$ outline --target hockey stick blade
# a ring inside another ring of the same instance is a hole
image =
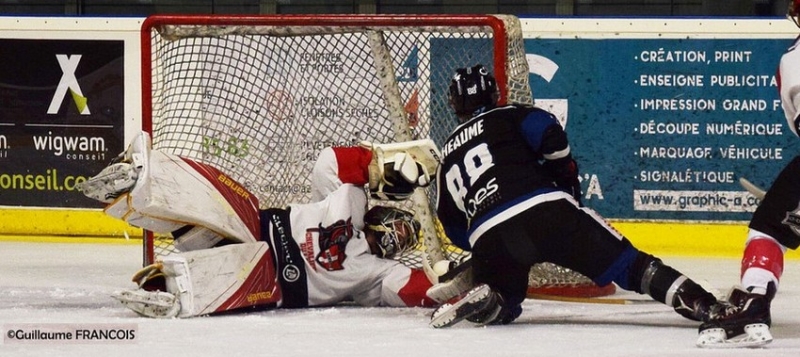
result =
[[[556,295],[539,294],[533,293],[528,293],[526,298],[541,300],[564,302],[578,303],[601,304],[624,305],[656,304],[660,304],[660,302],[654,300],[636,299],[614,298],[603,298],[581,297],[576,297]]]
[[[754,196],[760,200],[763,200],[766,193],[766,191],[757,186],[745,178],[740,176],[739,182],[741,186]]]

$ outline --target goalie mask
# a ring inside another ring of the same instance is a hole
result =
[[[418,221],[413,218],[413,214],[407,211],[391,207],[383,206],[374,206],[365,214],[365,229],[375,232],[377,246],[380,249],[379,256],[383,258],[391,258],[403,252],[416,245],[418,234],[420,230],[420,225]]]
[[[787,17],[791,20],[799,27],[800,27],[800,0],[790,0],[789,3],[787,13]]]
[[[494,107],[498,97],[496,80],[483,65],[479,64],[470,68],[461,68],[457,69],[451,81],[449,89],[449,96],[450,104],[459,118],[464,120]]]

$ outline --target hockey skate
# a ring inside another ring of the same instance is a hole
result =
[[[707,348],[723,348],[756,347],[762,346],[771,342],[773,338],[769,330],[771,324],[770,303],[775,294],[776,289],[771,282],[765,294],[761,294],[739,288],[734,288],[727,299],[730,305],[718,305],[711,311],[709,321],[700,325],[697,346]]]
[[[680,285],[673,298],[673,307],[676,312],[686,318],[696,321],[705,322],[709,320],[711,312],[719,303],[715,296],[693,283],[689,284],[684,284]]]
[[[499,313],[501,308],[497,302],[498,296],[487,284],[481,284],[437,308],[433,313],[429,325],[434,328],[442,328],[449,327],[465,319],[478,323],[493,321]]]
[[[142,316],[154,318],[172,318],[177,316],[181,309],[180,303],[176,296],[168,292],[156,291],[147,291],[143,289],[131,290],[119,291],[112,294],[113,298],[121,302],[124,306]]]
[[[78,188],[82,193],[88,197],[104,203],[111,203],[123,193],[128,192],[134,185],[139,174],[130,163],[122,162],[118,162],[110,165],[103,169],[101,172],[81,183]]]
[[[113,160],[113,162],[96,175],[79,184],[77,188],[86,196],[104,203],[111,203],[124,193],[130,191],[136,183],[139,174],[149,154],[150,146],[150,137],[146,132],[142,132],[135,138],[126,150]]]

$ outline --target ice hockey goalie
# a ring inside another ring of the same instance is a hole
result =
[[[280,208],[260,208],[258,199],[243,186],[216,168],[193,160],[150,149],[149,135],[141,133],[115,163],[82,184],[83,194],[108,204],[105,213],[152,232],[173,234],[178,252],[161,258],[134,274],[135,288],[114,293],[114,297],[127,307],[144,316],[160,318],[189,317],[224,312],[279,307],[288,308],[333,305],[348,299],[365,306],[434,306],[434,302],[426,293],[431,284],[422,271],[410,268],[391,258],[416,244],[419,225],[411,212],[386,206],[367,207],[366,186],[372,195],[389,199],[401,199],[417,187],[427,185],[438,164],[438,149],[428,140],[386,145],[368,143],[362,146],[326,148],[322,150],[312,172],[312,202],[293,204]]]

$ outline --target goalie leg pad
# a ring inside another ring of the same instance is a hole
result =
[[[180,297],[181,304],[192,303],[190,307],[184,306],[181,310],[180,317],[195,316],[238,309],[244,307],[277,303],[282,298],[273,258],[268,245],[264,241],[256,243],[227,245],[223,247],[183,253],[187,264],[173,264],[165,267],[165,274],[180,276],[186,270],[187,280],[176,279],[167,281],[167,290],[188,295]]]
[[[232,244],[217,248],[168,255],[154,264],[139,271],[133,278],[141,288],[131,291],[117,293],[113,296],[130,309],[144,316],[160,318],[169,317],[189,317],[205,315],[254,306],[277,305],[282,297],[273,259],[268,245],[264,241],[254,243]],[[166,291],[148,291],[142,288],[150,277],[164,275]]]
[[[201,227],[220,236],[239,242],[256,242],[260,236],[260,230],[258,210],[258,199],[237,182],[214,167],[170,154],[155,150],[135,141],[126,153],[139,162],[136,183],[130,191],[123,194],[108,206],[105,211],[108,215],[124,220],[132,225],[158,233],[169,233],[187,225]],[[208,232],[196,231],[203,234],[209,239]]]
[[[464,293],[474,286],[472,270],[468,261],[459,265],[450,271],[453,272],[459,270],[449,277],[450,274],[445,274],[439,277],[438,282],[429,288],[426,293],[429,297],[438,302],[443,303]]]

